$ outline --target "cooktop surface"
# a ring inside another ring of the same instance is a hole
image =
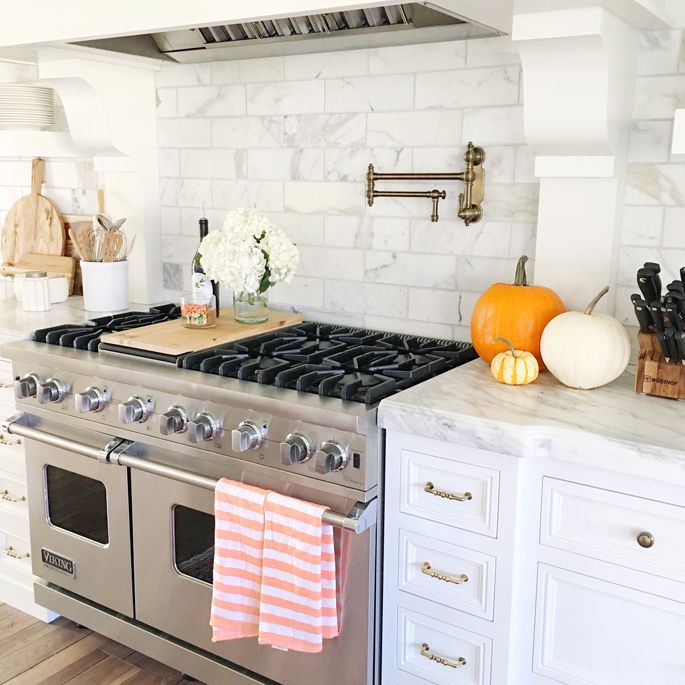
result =
[[[266,333],[229,345],[186,354],[172,360],[179,368],[368,404],[374,404],[398,392],[476,358],[477,354],[470,343],[445,340],[306,321],[300,325]],[[79,325],[66,325],[37,330],[31,335],[34,341],[95,352],[101,351],[100,336],[105,333],[129,329],[179,318],[180,310],[175,304],[151,307],[148,312],[129,312],[96,318]],[[126,353],[150,358],[148,354],[128,349]]]

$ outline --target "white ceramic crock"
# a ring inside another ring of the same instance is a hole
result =
[[[48,311],[50,308],[50,301],[48,279],[46,272],[28,272],[23,276],[22,291],[22,302],[23,310],[29,312],[37,312]]]
[[[108,262],[88,262],[83,260],[80,262],[82,274],[84,305],[85,311],[100,312],[111,312],[124,310],[128,308],[128,261]]]

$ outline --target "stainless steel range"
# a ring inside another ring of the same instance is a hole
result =
[[[173,305],[145,312],[103,317],[79,326],[63,326],[34,332],[33,339],[3,346],[3,355],[13,360],[19,413],[4,423],[4,431],[25,437],[33,562],[36,602],[208,683],[237,684],[260,683],[340,685],[367,685],[377,682],[379,532],[378,519],[384,438],[375,421],[380,399],[476,357],[468,344],[307,322],[221,348],[160,360],[140,358],[100,343],[100,334],[177,317]],[[331,507],[325,518],[335,527],[342,626],[340,638],[325,641],[321,654],[302,654],[258,646],[256,638],[212,643],[209,624],[214,538],[213,489],[221,476]]]

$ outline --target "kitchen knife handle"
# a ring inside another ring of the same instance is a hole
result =
[[[639,325],[641,333],[647,333],[651,332],[653,321],[651,313],[646,303],[637,295],[633,295],[631,298]]]
[[[643,295],[645,301],[650,303],[660,299],[660,291],[657,291],[656,285],[654,279],[655,274],[651,269],[642,268],[637,271],[637,280],[638,286]]]
[[[660,297],[662,287],[661,280],[659,275],[661,272],[661,268],[660,264],[653,262],[645,262],[643,267],[652,271],[654,275],[653,280],[658,293],[657,298]]]

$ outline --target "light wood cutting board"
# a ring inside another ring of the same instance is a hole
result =
[[[16,264],[11,265],[3,264],[0,268],[0,272],[4,275],[15,275],[22,274],[28,271],[43,271],[53,275],[62,275],[67,278],[69,289],[69,295],[73,292],[76,262],[74,258],[65,256],[35,254],[25,253]]]
[[[21,198],[12,206],[7,215],[2,234],[2,256],[4,261],[16,264],[25,253],[56,255],[64,255],[65,237],[63,222],[60,213],[51,201],[39,194],[44,180],[44,159],[36,158],[32,163],[31,194]]]
[[[234,321],[232,308],[222,309],[215,328],[193,329],[183,327],[181,320],[169,321],[129,330],[107,334],[101,337],[101,342],[109,344],[175,356],[227,344],[277,329],[301,323],[304,319],[300,314],[271,310],[269,318],[266,322],[259,324],[243,324]]]

